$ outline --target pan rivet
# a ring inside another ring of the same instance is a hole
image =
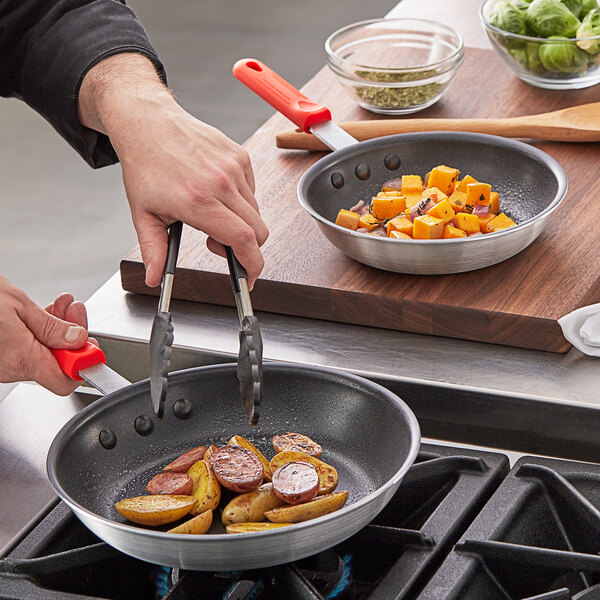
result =
[[[116,434],[113,431],[102,429],[99,434],[99,440],[101,445],[106,449],[112,449],[116,446],[117,440]]]
[[[175,402],[173,407],[173,411],[176,417],[183,420],[187,419],[191,417],[193,408],[191,402],[186,399],[180,399]]]
[[[401,160],[399,156],[394,154],[390,154],[385,157],[384,162],[385,166],[390,170],[395,170],[399,168],[401,164]]]
[[[342,188],[344,185],[344,179],[343,175],[339,172],[334,172],[331,176],[331,181],[333,186],[338,189]]]
[[[136,419],[134,423],[134,427],[137,433],[143,436],[146,436],[152,433],[154,426],[153,421],[148,417],[144,415],[139,415]]]
[[[367,180],[370,176],[370,169],[367,164],[362,163],[357,165],[355,172],[357,177],[362,180]]]

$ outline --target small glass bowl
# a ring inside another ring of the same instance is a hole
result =
[[[542,88],[560,90],[578,89],[592,86],[600,83],[600,54],[592,55],[585,52],[579,46],[589,48],[591,44],[600,43],[600,36],[582,38],[548,39],[517,34],[504,31],[490,24],[489,19],[497,0],[486,0],[482,5],[480,11],[480,18],[486,33],[493,47],[503,60],[520,79],[531,85]],[[575,69],[575,72],[557,72],[559,67],[554,67],[552,71],[547,69],[540,58],[540,48],[544,47],[544,51],[549,55],[548,49],[557,48],[565,44],[569,44],[580,59],[579,67],[575,60],[572,66],[566,67]]]
[[[413,113],[430,106],[441,98],[463,60],[463,40],[459,34],[447,26],[430,20],[402,18],[368,20],[349,25],[333,33],[325,42],[328,65],[337,76],[343,87],[360,106],[373,112],[390,115],[399,115]]]

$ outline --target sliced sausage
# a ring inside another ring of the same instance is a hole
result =
[[[272,480],[273,490],[276,496],[289,504],[298,504],[310,501],[315,497],[319,488],[319,476],[314,466],[308,463],[298,461],[288,463],[280,467],[273,473]]]
[[[387,181],[382,185],[382,189],[387,188],[393,190],[401,191],[402,187],[402,179],[399,177],[395,178],[394,178]]]
[[[194,463],[202,459],[206,451],[206,446],[201,446],[192,449],[183,454],[166,466],[165,466],[163,470],[169,472],[186,473]]]
[[[277,453],[288,451],[302,452],[311,456],[317,457],[322,454],[322,447],[307,436],[297,433],[288,432],[284,434],[278,434],[272,438],[272,443]]]
[[[149,493],[155,495],[159,494],[178,495],[191,495],[193,487],[193,481],[188,475],[184,473],[165,472],[157,475],[147,484],[146,488]]]
[[[219,482],[225,487],[233,491],[242,493],[250,491],[258,487],[262,481],[264,476],[264,470],[262,464],[256,455],[248,450],[234,445],[227,445],[211,453],[209,462]]]

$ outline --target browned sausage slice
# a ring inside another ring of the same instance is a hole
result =
[[[307,436],[298,433],[288,432],[284,434],[278,434],[272,438],[272,443],[277,453],[288,451],[302,452],[311,456],[317,457],[321,455],[322,451],[322,447]]]
[[[164,472],[157,475],[147,484],[146,488],[149,493],[154,495],[158,494],[179,495],[191,495],[193,487],[193,481],[187,474],[183,473]]]
[[[209,460],[211,466],[219,482],[225,487],[233,491],[242,493],[250,491],[258,487],[262,481],[264,476],[264,472],[262,464],[255,454],[241,447],[232,445],[227,445],[211,453]]]
[[[186,473],[193,464],[202,459],[206,451],[206,446],[201,446],[192,449],[183,454],[166,466],[163,470],[169,472]]]
[[[308,463],[302,462],[290,462],[280,467],[273,473],[272,480],[273,490],[276,496],[282,500],[290,504],[298,504],[310,501],[315,497],[319,488],[319,476],[314,466]]]

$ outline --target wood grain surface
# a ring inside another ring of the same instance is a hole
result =
[[[291,127],[288,120],[275,114],[245,144],[253,162],[262,214],[270,230],[270,237],[264,247],[265,268],[252,294],[253,307],[258,310],[437,335],[558,352],[569,349],[556,320],[579,307],[600,301],[600,192],[599,144],[540,142],[534,144],[556,158],[566,170],[570,186],[564,203],[551,215],[546,230],[529,248],[503,263],[474,272],[441,276],[412,276],[379,271],[356,262],[342,254],[323,237],[310,216],[300,206],[295,195],[298,179],[323,153],[276,149],[275,134]],[[492,50],[467,48],[463,64],[442,101],[418,115],[424,117],[473,118],[506,117],[545,112],[600,99],[599,87],[567,92],[540,90],[517,80]],[[203,234],[185,227],[173,292],[175,298],[235,306],[225,261],[206,251]],[[330,107],[335,120],[344,121],[379,118],[358,107],[348,98],[327,69],[323,69],[302,89],[307,96]],[[124,290],[142,293],[158,294],[144,285],[144,270],[137,247],[120,263]],[[585,219],[575,218],[582,210],[587,215]]]

